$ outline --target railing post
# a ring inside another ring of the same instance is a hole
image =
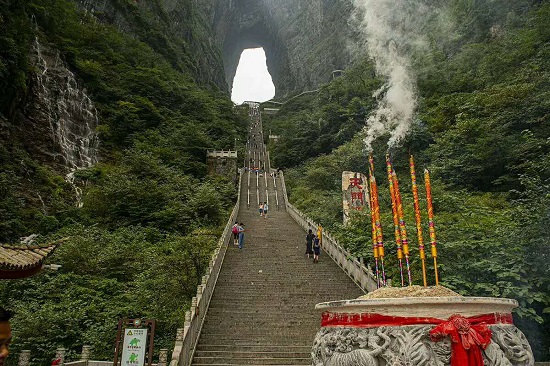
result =
[[[203,287],[202,285],[198,285],[197,288],[197,294],[196,299],[197,305],[196,304],[197,308],[202,298],[203,292]]]
[[[198,300],[197,302],[197,297],[193,297],[192,299],[191,306],[190,311],[191,309],[191,321],[193,321],[196,315],[197,311],[197,306]]]
[[[181,360],[181,354],[183,346],[184,337],[187,330],[185,326],[189,327],[188,326],[187,316],[189,312],[190,311],[186,312],[186,317],[184,328],[178,328],[176,334],[176,338],[174,348],[172,353],[172,357],[170,362],[170,366],[177,366],[179,363],[180,358]]]
[[[176,335],[176,340],[175,345],[178,346],[182,346],[183,342],[184,336],[188,329],[190,324],[190,313],[188,310],[185,314],[184,328],[177,328]]]
[[[159,358],[157,366],[166,366],[168,357],[168,349],[160,349],[159,356]]]
[[[88,345],[83,345],[81,354],[80,359],[82,361],[86,361],[90,360],[91,356],[91,349],[92,347]]]
[[[63,348],[57,348],[55,355],[55,360],[59,360],[59,364],[58,362],[57,365],[62,366],[64,365],[65,356],[66,350]]]
[[[18,366],[29,366],[30,364],[31,351],[29,350],[22,350],[19,355]]]

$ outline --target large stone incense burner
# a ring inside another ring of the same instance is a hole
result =
[[[513,325],[511,310],[519,305],[515,300],[483,297],[464,297],[458,296],[429,297],[371,298],[330,302],[318,304],[316,308],[322,311],[322,327],[316,335],[312,351],[313,365],[354,366],[395,366],[399,365],[438,366],[442,365],[463,366],[483,366],[534,365],[534,358],[530,347],[523,333]],[[382,291],[378,290],[370,294]]]

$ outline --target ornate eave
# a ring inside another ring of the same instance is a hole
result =
[[[19,246],[9,245],[0,245],[0,279],[17,279],[31,276],[39,272],[42,268],[43,263],[54,251],[60,243],[60,242],[44,245],[23,245]]]

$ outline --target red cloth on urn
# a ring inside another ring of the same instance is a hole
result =
[[[485,323],[472,325],[469,320],[459,315],[452,315],[449,320],[438,325],[430,331],[431,340],[435,342],[442,340],[449,336],[451,340],[451,366],[484,366],[482,351],[486,349],[491,341],[492,332]]]

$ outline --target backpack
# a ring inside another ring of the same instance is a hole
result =
[[[320,247],[320,243],[319,238],[315,237],[313,242],[313,246],[316,247]]]
[[[238,226],[236,225],[234,225],[232,229],[232,233],[234,234],[238,234],[239,232]]]

